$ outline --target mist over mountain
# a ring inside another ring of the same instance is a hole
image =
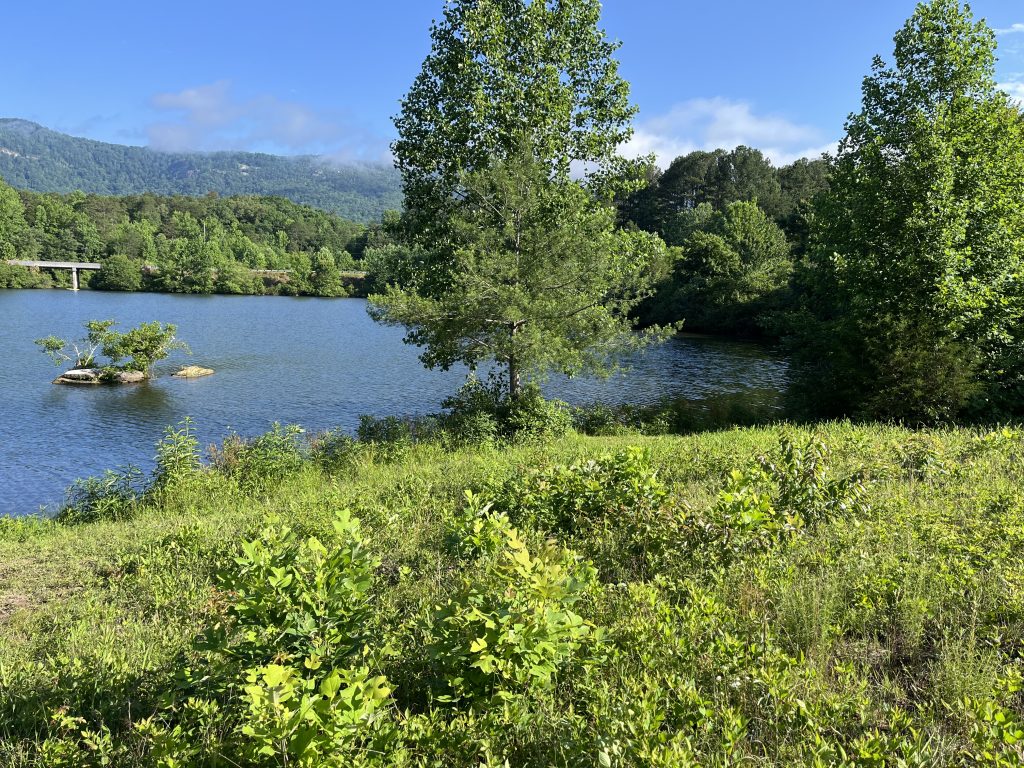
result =
[[[401,208],[400,174],[387,165],[339,164],[317,156],[282,156],[237,151],[209,152],[163,152],[142,147],[113,144],[70,136],[22,119],[0,117],[0,176],[14,187],[36,191],[65,193],[77,190],[95,194],[120,195],[145,193],[199,195],[215,192],[221,195],[275,195],[335,213],[349,219],[364,222],[379,219],[384,210]]]

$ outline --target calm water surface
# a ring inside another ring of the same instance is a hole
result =
[[[64,489],[75,479],[130,464],[150,469],[155,446],[165,427],[191,416],[203,445],[218,442],[231,430],[248,437],[265,431],[275,422],[300,424],[311,431],[339,427],[352,430],[361,414],[408,415],[431,412],[464,381],[465,371],[433,372],[422,369],[415,349],[401,344],[402,330],[378,326],[367,316],[364,300],[293,298],[0,290],[0,514],[24,514],[61,501]],[[669,395],[697,398],[752,389],[780,389],[785,383],[785,363],[758,345],[683,336],[632,359],[630,371],[605,381],[555,379],[546,388],[548,394],[573,402],[653,402]],[[85,320],[116,318],[122,329],[150,320],[174,323],[193,351],[191,357],[177,354],[157,367],[158,379],[141,385],[114,387],[68,387],[49,383],[59,372],[32,342],[48,334],[78,339]],[[183,362],[215,368],[215,375],[191,381],[168,377]]]

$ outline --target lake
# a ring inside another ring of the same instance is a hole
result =
[[[336,427],[353,430],[360,415],[414,415],[432,412],[464,382],[466,370],[427,371],[419,364],[417,349],[402,344],[402,330],[380,326],[368,318],[364,300],[267,297],[209,296],[46,290],[0,291],[0,514],[23,514],[60,503],[65,488],[75,479],[130,465],[151,469],[154,447],[166,427],[191,416],[202,445],[220,442],[231,430],[247,437],[267,431],[274,422],[303,425],[309,432]],[[681,336],[630,359],[630,370],[606,380],[552,378],[545,392],[578,405],[594,401],[646,403],[669,397],[703,398],[717,394],[781,389],[785,385],[786,363],[761,345],[710,338]],[[176,354],[156,367],[157,379],[140,385],[77,387],[51,385],[58,371],[32,341],[51,334],[70,339],[82,338],[85,320],[116,318],[123,330],[144,321],[174,322],[193,355]],[[188,362],[214,368],[215,376],[181,381],[167,375]]]

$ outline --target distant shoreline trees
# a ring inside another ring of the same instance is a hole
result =
[[[348,249],[363,254],[368,228],[327,213],[278,198],[163,197],[152,195],[109,197],[79,194],[63,195],[18,192],[0,181],[0,288],[63,286],[63,274],[44,275],[6,264],[7,259],[102,262],[104,268],[86,278],[90,287],[105,290],[149,290],[162,292],[342,296],[353,290],[340,273],[359,270],[359,263]]]

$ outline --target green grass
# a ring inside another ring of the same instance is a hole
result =
[[[930,431],[834,424],[813,428],[754,428],[678,437],[570,437],[548,444],[452,452],[417,444],[393,464],[358,455],[334,476],[307,461],[254,496],[220,471],[193,472],[148,497],[124,520],[74,524],[13,520],[0,524],[0,765],[505,765],[1024,765],[1021,680],[1024,633],[1024,441],[1017,432]],[[338,696],[385,677],[384,698],[331,707],[313,726],[310,746],[286,735],[282,711],[254,697],[269,666],[291,669],[320,685],[333,667],[356,680]],[[287,604],[294,613],[319,574],[347,569],[304,552],[289,561],[305,577],[276,588],[240,543],[265,538],[268,552],[285,557],[278,533],[289,526],[300,543],[317,536],[331,553],[351,551],[374,574],[364,593],[349,583],[304,604],[315,625],[298,632],[296,620],[244,607]],[[783,463],[782,438],[796,446],[785,477],[762,468]],[[332,525],[341,509],[361,521],[358,533]],[[587,467],[588,460],[617,454],[619,459]],[[347,640],[330,639],[329,620]],[[815,459],[812,440],[830,449]]]

